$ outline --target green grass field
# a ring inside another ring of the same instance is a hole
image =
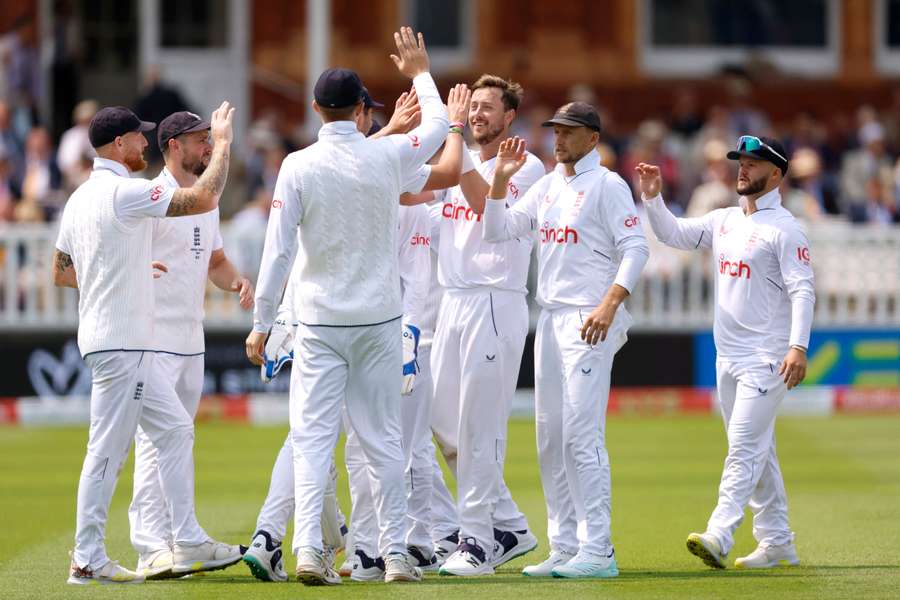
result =
[[[762,572],[712,571],[686,552],[683,541],[689,531],[702,530],[714,502],[725,446],[721,422],[714,417],[612,418],[607,428],[613,472],[613,536],[621,574],[615,580],[588,582],[528,579],[520,575],[521,567],[546,555],[544,511],[531,421],[511,422],[506,481],[542,542],[536,552],[507,565],[491,578],[461,579],[429,575],[423,584],[398,585],[346,583],[336,588],[307,588],[297,583],[267,584],[254,580],[243,564],[206,576],[137,585],[76,588],[65,584],[74,527],[75,491],[86,439],[86,429],[0,429],[0,524],[0,598],[348,598],[455,598],[470,597],[551,599],[602,598],[866,598],[900,598],[900,416],[789,418],[779,420],[779,451],[788,489],[792,522],[803,567]],[[266,490],[271,466],[286,429],[207,424],[198,426],[196,440],[198,507],[200,521],[213,537],[234,543],[247,543]],[[123,473],[111,509],[107,540],[110,555],[132,568],[136,559],[128,541],[127,508],[131,488],[130,461]],[[731,559],[753,549],[749,520],[742,524]],[[346,482],[342,481],[342,502],[346,508]],[[293,558],[285,566],[292,572]]]

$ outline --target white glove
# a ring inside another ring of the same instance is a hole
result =
[[[417,354],[420,335],[420,331],[416,326],[405,323],[402,326],[403,372],[403,381],[401,395],[408,395],[412,393],[415,377],[419,370],[417,362]]]
[[[278,319],[274,323],[264,350],[264,362],[261,366],[261,378],[264,383],[270,382],[278,373],[284,365],[293,360],[293,337],[292,328],[282,319]]]

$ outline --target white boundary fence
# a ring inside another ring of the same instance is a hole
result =
[[[885,328],[900,326],[900,227],[854,226],[840,222],[811,225],[809,234],[816,276],[817,298],[815,327]],[[40,330],[51,331],[74,330],[77,323],[77,291],[53,287],[51,265],[57,225],[0,224],[0,329],[6,333]],[[711,258],[708,252],[683,253],[664,248],[653,242],[651,246],[651,259],[639,286],[628,301],[629,309],[635,317],[635,330],[679,331],[711,328],[712,323]],[[252,318],[238,307],[236,298],[208,285],[205,327],[211,331],[244,331],[249,329]],[[264,231],[238,234],[227,223],[222,226],[226,252],[235,260],[250,254],[246,248],[261,247]]]

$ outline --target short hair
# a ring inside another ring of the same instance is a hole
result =
[[[488,74],[482,74],[475,82],[472,86],[473,91],[484,88],[496,88],[500,90],[503,104],[506,110],[517,110],[522,100],[524,93],[522,86],[515,82],[506,80],[499,76]]]
[[[358,102],[347,107],[334,108],[318,105],[319,110],[326,122],[340,121],[345,120],[352,120],[354,111],[359,104],[363,102],[361,98]]]

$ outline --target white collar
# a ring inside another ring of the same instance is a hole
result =
[[[130,172],[125,165],[117,161],[98,157],[93,158],[93,167],[92,176],[103,171],[110,171],[119,176],[124,177],[130,177]]]

